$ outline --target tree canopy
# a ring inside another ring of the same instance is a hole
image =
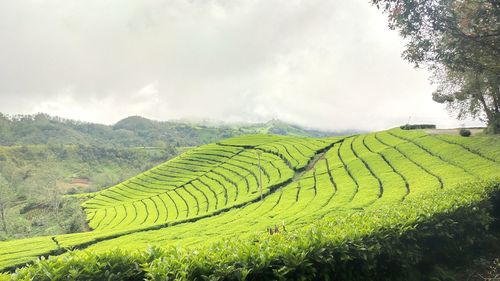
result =
[[[433,95],[433,99],[437,102],[447,104],[449,110],[457,114],[457,118],[473,117],[487,122],[489,131],[493,133],[500,133],[500,1],[496,0],[371,0],[375,5],[389,15],[389,26],[398,31],[408,41],[402,57],[417,67],[423,66],[429,68],[433,74],[432,80],[438,86]]]

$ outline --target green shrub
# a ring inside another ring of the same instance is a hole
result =
[[[308,227],[291,232],[274,235],[263,234],[247,239],[231,239],[193,250],[172,247],[165,249],[151,248],[146,251],[130,253],[121,251],[94,254],[86,251],[78,251],[54,258],[38,260],[34,265],[17,271],[13,276],[14,280],[204,280],[429,280],[427,273],[436,271],[440,265],[459,267],[483,250],[497,244],[490,227],[497,218],[493,217],[493,207],[500,202],[492,200],[500,190],[500,182],[487,185],[478,184],[460,186],[453,189],[444,189],[430,195],[407,199],[397,211],[390,205],[381,208],[318,221]]]
[[[461,130],[460,128],[459,134],[464,137],[469,137],[471,135],[471,131],[467,129],[463,128]]]

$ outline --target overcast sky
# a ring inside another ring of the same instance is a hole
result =
[[[396,32],[388,29],[386,17],[366,0],[224,0],[214,1],[180,0],[158,1],[91,0],[79,1],[57,0],[2,0],[0,6],[0,112],[10,114],[43,112],[68,118],[111,124],[129,115],[139,115],[158,120],[185,119],[208,119],[229,122],[260,122],[274,118],[314,128],[337,130],[353,128],[367,130],[384,129],[408,122],[431,122],[443,127],[458,126],[465,122],[452,119],[442,106],[431,100],[432,89],[426,70],[416,70],[400,58],[405,43]]]

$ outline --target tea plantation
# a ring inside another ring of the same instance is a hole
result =
[[[196,148],[124,182],[92,195],[83,204],[92,232],[0,242],[0,269],[6,272],[0,279],[14,280],[303,280],[420,280],[416,270],[437,263],[459,264],[478,249],[490,246],[498,236],[498,195],[500,188],[500,140],[496,137],[476,136],[467,138],[458,136],[428,134],[421,130],[392,129],[375,133],[343,137],[318,139],[267,135],[253,135],[241,136]]]

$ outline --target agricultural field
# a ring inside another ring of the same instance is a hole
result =
[[[30,238],[0,243],[0,269],[10,272],[41,257],[53,257],[36,261],[33,266],[22,269],[4,278],[52,280],[61,274],[73,274],[74,279],[93,279],[96,274],[116,274],[115,279],[192,280],[260,280],[299,279],[303,277],[344,280],[348,276],[369,276],[379,268],[400,261],[401,256],[409,255],[408,264],[426,258],[417,253],[422,250],[421,235],[455,235],[471,241],[477,239],[491,221],[487,219],[490,199],[500,188],[500,141],[496,137],[476,136],[468,138],[449,135],[429,134],[421,130],[392,130],[342,137],[312,138],[266,135],[245,135],[198,147],[112,187],[90,195],[82,204],[92,232]],[[126,269],[98,267],[102,260],[131,265]],[[398,237],[410,241],[402,246]]]

